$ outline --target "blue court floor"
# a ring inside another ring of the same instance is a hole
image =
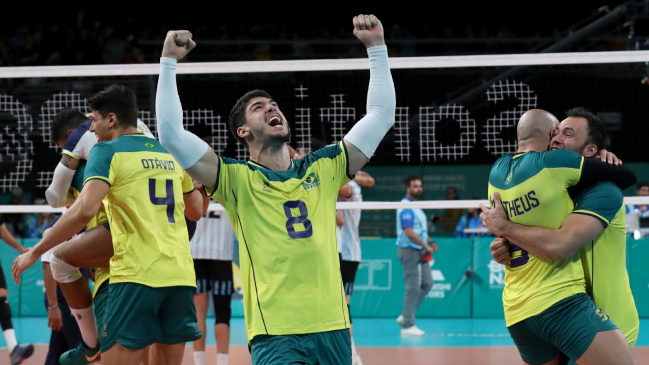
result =
[[[426,332],[426,336],[419,338],[401,338],[399,334],[400,328],[392,318],[359,318],[354,320],[354,337],[357,346],[396,347],[471,347],[514,346],[507,330],[503,319],[417,319],[417,326]],[[50,334],[46,317],[22,317],[13,319],[15,330],[20,343],[48,344]],[[231,345],[247,345],[243,318],[233,318],[232,322]],[[649,319],[642,319],[640,326],[640,333],[636,346],[649,346]],[[207,345],[215,345],[213,330],[214,318],[208,318],[208,326]],[[4,340],[0,335],[0,348],[6,347]]]

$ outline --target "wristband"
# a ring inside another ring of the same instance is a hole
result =
[[[53,309],[58,307],[58,304],[54,304],[53,306],[48,306],[47,308],[48,310]]]

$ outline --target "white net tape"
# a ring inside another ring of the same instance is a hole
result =
[[[489,206],[489,200],[430,200],[428,201],[396,202],[383,202],[379,201],[373,202],[336,202],[336,210],[385,210],[408,209],[458,209],[475,208],[482,204]],[[59,213],[65,211],[66,208],[52,208],[46,205],[0,205],[0,214],[11,213],[35,213],[44,212]],[[625,204],[634,205],[649,205],[649,197],[645,196],[636,196],[634,197],[625,197]],[[216,203],[211,203],[207,211],[225,211],[224,207]]]

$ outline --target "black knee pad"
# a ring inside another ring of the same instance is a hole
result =
[[[3,331],[13,328],[11,317],[11,309],[7,297],[0,297],[0,325]]]
[[[351,313],[350,306],[351,305],[347,304],[349,314],[350,324],[352,324],[352,318]]]
[[[229,325],[231,318],[231,295],[212,295],[213,299],[215,316],[215,324],[225,324]]]

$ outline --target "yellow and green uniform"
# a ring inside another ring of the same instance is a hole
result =
[[[114,140],[95,145],[91,150],[85,173],[85,183],[94,179],[102,180],[110,185],[109,191],[103,201],[110,225],[113,244],[115,252],[110,264],[111,284],[129,282],[153,287],[186,286],[195,287],[195,279],[184,215],[184,208],[183,194],[193,192],[192,179],[177,164],[173,158],[160,143],[141,134],[130,134],[121,136]]]
[[[189,239],[184,214],[185,208],[183,194],[190,193],[194,190],[192,180],[158,141],[139,133],[123,135],[111,141],[96,144],[92,149],[86,167],[85,182],[96,179],[106,182],[110,187],[103,201],[110,225],[114,254],[110,262],[110,291],[106,302],[101,331],[101,352],[109,351],[116,342],[134,351],[155,343],[174,344],[197,340],[203,335],[197,328],[193,294],[195,290],[195,275],[189,247]]]
[[[339,189],[350,180],[346,148],[342,142],[309,154],[303,160],[293,160],[287,171],[273,171],[252,161],[239,161],[219,156],[219,171],[214,189],[207,193],[224,206],[233,225],[240,245],[240,265],[244,297],[243,301],[248,341],[259,335],[283,335],[304,334],[349,329],[349,316],[340,274],[335,219],[335,206]]]
[[[621,190],[614,184],[607,182],[601,182],[586,189],[574,198],[575,209],[572,214],[584,214],[592,216],[600,220],[604,227],[600,234],[580,250],[586,283],[586,290],[598,307],[611,318],[622,332],[632,348],[637,340],[639,329],[639,319],[626,268],[626,225],[625,220],[626,210]]]
[[[529,226],[538,226],[553,229],[559,229],[563,221],[573,210],[573,203],[568,193],[568,188],[577,184],[581,177],[583,157],[569,150],[555,150],[557,151],[529,152],[523,154],[502,156],[494,165],[490,174],[488,190],[492,208],[494,207],[493,194],[498,191],[510,221]],[[538,257],[512,244],[511,248],[513,260],[505,267],[505,286],[503,294],[503,302],[507,327],[539,314],[561,300],[579,293],[585,293],[585,282],[583,269],[578,253],[566,260],[558,261]]]
[[[75,199],[78,197],[83,187],[86,162],[85,160],[80,160],[72,180],[70,191],[71,190]],[[93,292],[93,297],[96,296],[97,292],[101,285],[101,284],[110,279],[110,271],[109,267],[99,267],[95,274],[95,284]],[[102,206],[95,217],[87,224],[87,229],[90,229],[108,222],[108,218],[105,211],[104,207]]]

